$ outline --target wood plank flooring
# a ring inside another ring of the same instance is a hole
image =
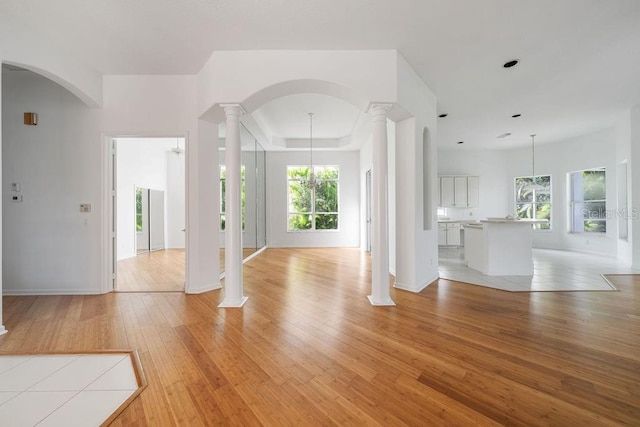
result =
[[[117,277],[116,290],[120,292],[125,292],[140,291],[144,292],[165,291],[184,291],[185,273],[185,253],[184,249],[167,249],[144,253],[117,262]]]
[[[0,338],[0,351],[86,351],[100,349],[137,349],[150,386],[114,421],[113,426],[146,425],[420,425],[638,425],[640,421],[640,278],[633,276],[612,276],[620,292],[513,293],[441,280],[417,294],[392,290],[396,307],[372,307],[365,296],[370,292],[370,258],[356,249],[270,249],[245,264],[245,293],[249,298],[243,309],[218,309],[221,290],[199,295],[176,293],[114,293],[98,296],[4,297],[5,325],[10,332]]]

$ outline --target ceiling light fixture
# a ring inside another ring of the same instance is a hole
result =
[[[176,147],[171,149],[172,152],[177,154],[178,155],[182,154],[184,151],[179,145],[179,140],[180,139],[176,138]]]
[[[464,142],[465,141],[461,141],[457,142],[457,144],[463,144]]]
[[[446,113],[442,113],[444,114],[441,114],[437,117],[441,118],[444,118],[448,116],[448,114]]]
[[[514,118],[518,118],[521,117],[521,114],[517,113],[519,114],[515,114],[510,117]]]
[[[531,179],[532,177],[531,183],[524,186],[521,188],[525,191],[544,191],[545,187],[539,184],[535,183],[535,154],[534,141],[536,134],[531,134],[532,158],[532,170]]]
[[[498,139],[504,138],[509,136],[512,134],[509,132],[507,132],[497,136]]]
[[[510,68],[518,64],[519,61],[517,60],[511,60],[503,64],[503,67],[506,68]]]

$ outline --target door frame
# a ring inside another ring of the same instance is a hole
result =
[[[103,201],[102,224],[103,235],[102,240],[103,255],[102,276],[102,293],[114,292],[117,279],[117,166],[116,156],[117,154],[115,141],[119,138],[182,138],[185,142],[185,227],[185,281],[184,292],[188,293],[190,283],[188,266],[191,249],[189,227],[189,209],[190,203],[189,182],[189,132],[179,132],[163,134],[159,133],[130,133],[111,132],[102,134],[102,197]]]

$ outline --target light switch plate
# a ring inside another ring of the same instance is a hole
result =
[[[90,213],[91,211],[91,204],[81,204],[80,207],[80,212],[85,213]]]
[[[20,190],[20,183],[16,182],[12,183],[11,184],[11,190],[15,192],[19,192]]]

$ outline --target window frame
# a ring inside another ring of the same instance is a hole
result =
[[[606,167],[597,167],[573,171],[567,173],[568,189],[568,233],[573,234],[581,234],[586,233],[597,236],[597,235],[606,236],[607,230],[607,222],[608,218],[606,204],[607,206],[607,178]],[[585,172],[602,172],[604,175],[604,199],[591,199],[585,200],[584,195],[584,191],[581,192],[582,197],[578,199],[574,196],[576,195],[574,177],[578,174],[584,175]],[[601,218],[584,217],[586,207],[582,207],[583,213],[581,230],[576,228],[576,219],[578,215],[576,209],[580,204],[585,205],[591,203],[604,203],[604,208],[603,213]],[[587,221],[598,222],[604,225],[603,230],[590,230],[586,229],[585,225]]]
[[[286,170],[286,204],[287,202],[286,211],[287,211],[285,219],[287,232],[296,233],[301,232],[305,233],[314,232],[340,232],[340,166],[335,164],[328,165],[313,165],[314,171],[314,175],[317,176],[317,169],[322,168],[334,168],[337,173],[337,178],[315,180],[320,181],[331,181],[336,183],[336,211],[318,212],[316,204],[317,202],[315,187],[311,189],[311,211],[306,212],[300,211],[293,211],[289,209],[292,205],[291,198],[291,188],[290,183],[293,181],[300,182],[304,180],[300,178],[290,178],[290,171],[293,169],[310,168],[310,165],[287,165]],[[311,215],[311,227],[307,229],[292,229],[290,226],[290,217],[293,215]],[[328,229],[316,228],[316,219],[318,215],[336,215],[337,227]]]
[[[548,219],[548,228],[543,228],[546,224],[533,224],[533,230],[537,232],[553,232],[553,223],[552,219],[553,213],[553,181],[552,174],[543,174],[545,175],[525,176],[519,176],[514,178],[514,196],[515,216],[520,218],[518,214],[519,210],[517,206],[532,205],[533,218],[526,218],[529,219],[537,219],[538,207],[541,205],[549,205],[549,217],[544,219]],[[531,182],[535,182],[537,178],[543,178],[548,176],[549,180],[549,198],[548,202],[541,202],[537,201],[538,191],[533,189],[532,202],[518,202],[518,180],[527,179],[531,180]]]

